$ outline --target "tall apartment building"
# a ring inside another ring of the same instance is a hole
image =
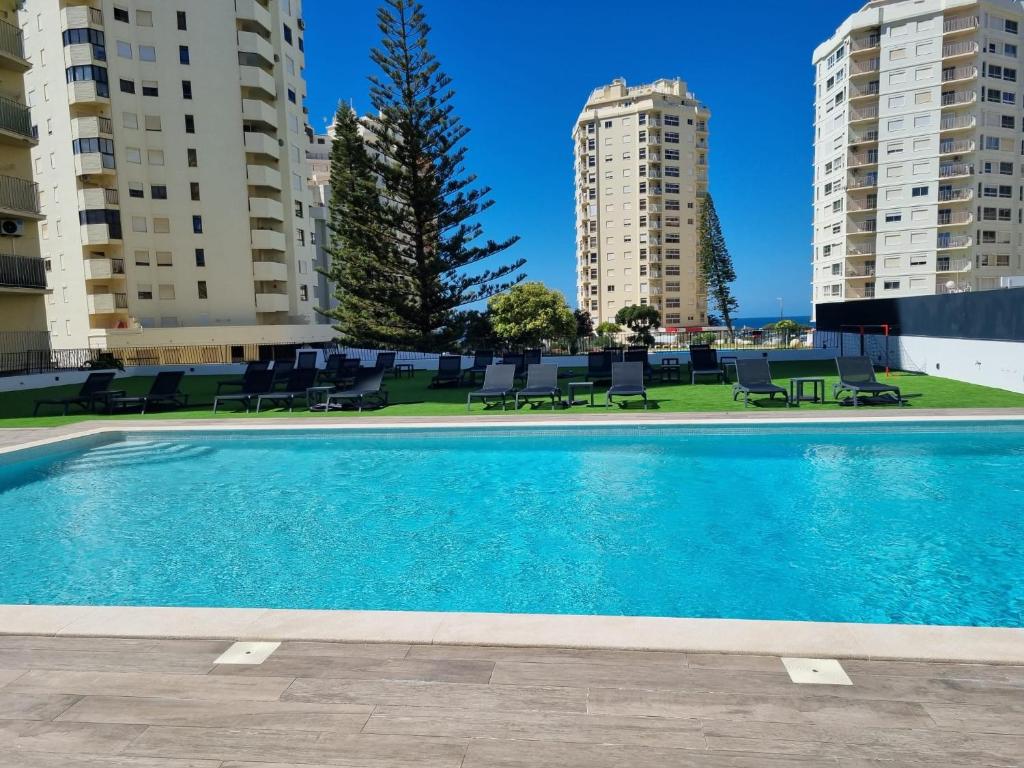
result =
[[[680,79],[662,79],[646,85],[628,87],[624,80],[618,79],[593,91],[577,120],[574,131],[577,232],[577,266],[578,306],[591,314],[595,324],[613,320],[619,309],[631,305],[652,305],[661,312],[663,328],[705,324],[707,314],[706,294],[697,267],[696,253],[699,206],[707,191],[708,121],[711,115]]]
[[[1019,0],[871,0],[813,53],[816,76],[813,303],[992,289],[1023,273],[1024,227],[1022,220],[1024,161],[1021,156],[1024,107],[1021,28],[1024,24],[1024,3]]]
[[[327,226],[329,217],[327,208],[330,201],[330,157],[333,138],[333,131],[330,127],[326,134],[311,135],[306,153],[309,169],[311,233],[315,247],[314,267],[326,271],[330,266],[330,256],[326,249],[329,242],[330,233]],[[336,307],[338,302],[333,292],[333,286],[324,274],[317,272],[313,293],[317,308],[325,310]],[[318,312],[317,323],[330,324],[330,318]]]
[[[41,227],[42,253],[48,264],[51,290],[47,313],[55,347],[151,346],[212,343],[289,343],[330,337],[315,321],[312,228],[308,210],[303,29],[298,0],[34,0],[20,10],[25,47],[34,66],[26,81],[39,141],[32,154],[46,221]]]
[[[40,257],[38,223],[41,218],[37,188],[32,179],[31,148],[36,144],[32,118],[25,96],[25,74],[31,66],[25,55],[21,30],[17,27],[16,0],[0,0],[0,366],[4,365],[4,354],[48,347],[45,314],[46,278],[43,261]]]

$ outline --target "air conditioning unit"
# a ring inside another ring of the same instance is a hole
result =
[[[24,221],[21,219],[0,219],[0,236],[7,237],[21,237],[24,233]]]

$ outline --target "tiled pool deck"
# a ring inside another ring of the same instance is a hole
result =
[[[33,606],[0,606],[0,768],[280,768],[429,766],[523,768],[706,766],[711,768],[1024,766],[1024,630],[598,617]],[[745,413],[656,415],[614,414],[572,420],[561,415],[473,417],[471,424],[705,422],[709,421],[1024,418],[1024,410],[864,411],[791,415]],[[82,423],[49,430],[0,430],[0,450],[107,429],[317,427],[308,418],[252,422],[238,420]],[[779,655],[839,657],[853,685],[796,685],[788,677]],[[259,666],[214,665],[234,639],[285,641]],[[338,428],[471,425],[466,419],[373,419],[330,423]],[[939,660],[991,661],[997,664],[949,663]]]

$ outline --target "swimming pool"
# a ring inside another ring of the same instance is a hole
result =
[[[1024,423],[675,426],[365,430],[151,432],[108,435],[0,458],[0,603],[208,606],[560,613],[1003,626],[1024,627]]]

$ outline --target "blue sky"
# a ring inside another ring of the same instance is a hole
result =
[[[657,1],[626,6],[607,0],[423,0],[432,31],[431,48],[455,83],[457,112],[469,128],[467,168],[492,188],[496,204],[481,218],[487,236],[499,239],[518,233],[522,240],[505,254],[527,258],[527,275],[562,291],[575,304],[572,125],[591,90],[620,76],[632,84],[679,75],[710,109],[710,185],[739,277],[734,287],[740,306],[739,316],[774,315],[783,296],[786,314],[809,314],[813,92],[812,51],[864,0],[790,0],[785,3],[708,3],[697,0]],[[360,113],[369,110],[366,77],[375,71],[367,52],[379,40],[373,0],[305,0],[308,103],[312,127],[321,131],[340,101],[351,101]]]

